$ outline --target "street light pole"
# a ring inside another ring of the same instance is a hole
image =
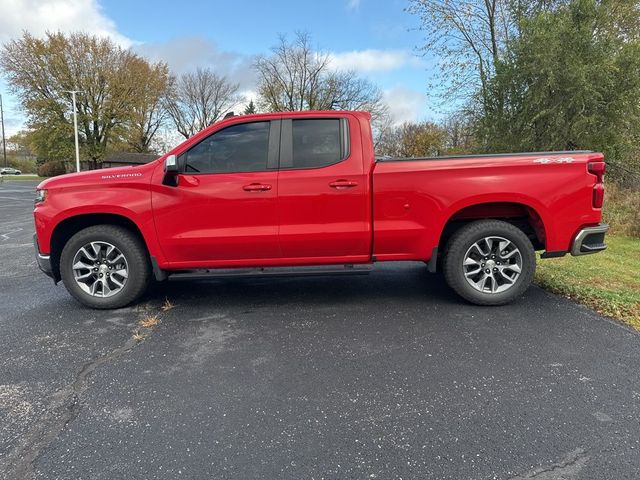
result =
[[[2,134],[3,152],[4,162],[4,166],[6,167],[8,166],[7,162],[6,149],[6,142],[5,135],[4,122],[3,111],[2,96],[0,93],[0,119]]]
[[[76,102],[76,94],[83,92],[76,90],[71,91],[66,91],[72,94],[73,114],[74,124],[75,144],[76,166],[76,172],[80,172],[79,146],[78,133],[77,121]]]

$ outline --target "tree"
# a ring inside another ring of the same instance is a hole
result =
[[[271,55],[258,57],[254,65],[258,75],[259,106],[266,111],[338,110],[364,110],[370,112],[374,120],[384,115],[388,109],[382,98],[382,92],[368,80],[360,78],[352,71],[336,71],[331,68],[331,59],[329,54],[315,51],[311,48],[309,34],[297,33],[295,39],[290,43],[284,35],[280,37],[278,45],[272,48]]]
[[[463,111],[448,115],[440,125],[445,134],[445,150],[447,155],[455,155],[470,154],[477,150],[476,139],[474,133],[474,124],[470,115]]]
[[[28,143],[36,155],[36,161],[38,165],[49,161],[67,161],[73,158],[75,154],[74,139],[74,132],[72,123],[60,121],[58,118],[45,116],[38,119],[33,119],[29,121],[29,129],[26,138]]]
[[[499,105],[500,99],[491,97],[488,91],[488,84],[500,67],[501,62],[509,56],[507,46],[510,40],[519,36],[520,20],[541,11],[552,11],[567,3],[568,0],[409,0],[408,12],[418,16],[421,22],[420,30],[425,33],[425,44],[419,48],[425,54],[432,54],[438,59],[439,67],[434,75],[433,90],[439,93],[445,102],[479,102],[476,106],[482,112],[491,103]]]
[[[243,114],[246,115],[255,114],[257,111],[254,103],[253,100],[250,100],[249,104],[245,107]]]
[[[437,79],[447,101],[453,97],[467,99],[479,92],[481,97],[486,97],[487,82],[492,76],[501,57],[501,50],[509,34],[511,20],[508,0],[410,0],[408,11],[420,17],[422,25],[421,29],[425,34],[425,44],[422,48],[423,52],[435,54],[439,59],[440,75]]]
[[[591,0],[574,0],[552,12],[541,12],[521,21],[521,35],[510,42],[510,59],[503,64],[490,84],[490,95],[504,99],[503,109],[489,108],[478,124],[479,137],[487,150],[541,150],[586,149],[603,150],[611,162],[634,161],[637,157],[640,134],[640,4],[630,0],[607,1]]]
[[[34,132],[30,130],[22,130],[7,139],[7,151],[11,151],[24,159],[29,159],[39,161],[43,161],[38,157],[37,142],[37,138],[34,138]],[[59,160],[59,157],[54,159]]]
[[[209,68],[199,68],[194,72],[186,73],[173,80],[170,92],[165,102],[168,113],[180,134],[187,138],[222,118],[235,106],[242,102],[243,98],[238,93],[240,84],[232,83],[224,76],[219,75]]]
[[[142,59],[136,59],[131,67],[136,76],[138,89],[132,100],[130,116],[124,126],[124,140],[128,150],[141,153],[149,153],[152,149],[152,142],[159,128],[168,117],[168,113],[163,103],[167,95],[170,81],[168,66],[163,63],[151,64]]]
[[[18,95],[27,114],[29,128],[34,130],[41,156],[72,158],[68,153],[69,130],[72,126],[69,90],[81,90],[77,97],[78,124],[81,137],[83,155],[87,156],[95,166],[103,159],[107,146],[115,130],[131,121],[132,112],[136,111],[145,100],[144,85],[154,82],[153,74],[162,75],[166,68],[160,64],[150,65],[148,71],[140,67],[148,62],[135,54],[116,45],[112,40],[83,33],[75,33],[67,36],[61,33],[48,33],[41,40],[26,32],[20,38],[10,41],[3,46],[0,52],[0,66],[4,71],[11,87]],[[144,70],[146,77],[141,76]]]
[[[11,151],[24,157],[29,157],[33,156],[32,147],[30,144],[27,132],[22,130],[9,137],[6,141],[6,147],[7,151]]]
[[[441,155],[444,151],[446,147],[446,132],[443,128],[432,122],[422,122],[418,123],[406,122],[396,127],[393,127],[385,131],[376,149],[376,154],[394,157],[425,157]]]

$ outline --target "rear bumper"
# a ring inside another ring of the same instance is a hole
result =
[[[51,263],[50,255],[44,255],[40,253],[39,247],[36,234],[34,234],[33,238],[36,257],[37,264],[41,271],[50,277],[55,280]]]
[[[574,238],[571,249],[571,255],[576,256],[590,254],[599,252],[604,250],[608,247],[605,243],[605,235],[609,227],[605,224],[601,224],[593,227],[587,227],[580,230]]]

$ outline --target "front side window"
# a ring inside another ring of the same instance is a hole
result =
[[[340,129],[340,119],[294,119],[292,123],[292,131],[293,143],[292,148],[293,168],[317,168],[334,164],[342,160]]]
[[[185,153],[185,173],[221,173],[267,171],[270,122],[254,122],[231,126],[216,132],[199,143]]]

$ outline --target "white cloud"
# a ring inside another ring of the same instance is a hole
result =
[[[238,93],[243,97],[244,101],[242,105],[242,109],[243,111],[246,106],[248,106],[249,102],[252,101],[256,104],[258,97],[258,92],[254,89],[246,89],[248,90],[243,90]]]
[[[417,122],[426,110],[427,99],[425,94],[405,87],[399,86],[388,90],[383,90],[383,97],[389,108],[390,114],[393,120],[393,125],[398,125],[404,122]]]
[[[332,67],[339,70],[354,70],[358,72],[386,72],[396,70],[408,66],[420,66],[420,61],[410,53],[404,50],[381,50],[369,49],[367,50],[353,51],[330,54]]]
[[[109,37],[122,46],[128,47],[135,42],[118,32],[114,21],[104,14],[101,7],[96,0],[0,0],[0,43],[19,36],[25,30],[39,37],[48,31],[74,32],[79,31],[88,32],[96,35]]]
[[[241,89],[247,89],[254,88],[256,81],[255,74],[251,68],[252,58],[246,55],[221,50],[214,41],[197,36],[172,39],[166,42],[144,43],[133,46],[133,50],[153,61],[163,61],[168,64],[172,72],[178,74],[194,70],[198,67],[210,67],[216,72],[226,76],[232,81],[240,84]]]
[[[346,6],[347,10],[357,10],[359,7],[361,3],[361,0],[347,0],[347,4]]]

